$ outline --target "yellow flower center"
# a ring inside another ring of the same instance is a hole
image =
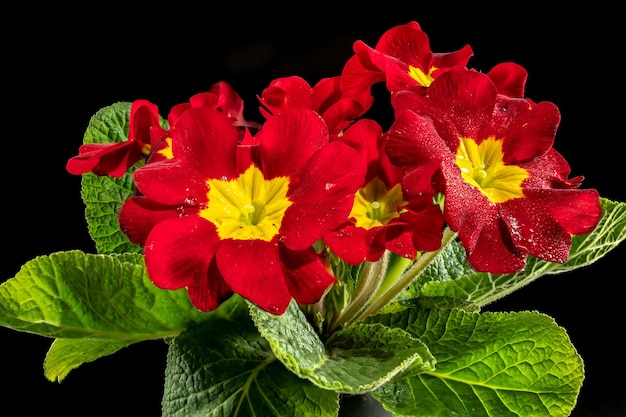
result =
[[[167,159],[173,159],[172,144],[172,138],[168,136],[165,140],[165,146],[163,146],[156,151],[159,154],[163,156]]]
[[[392,219],[399,217],[398,208],[405,204],[402,193],[401,185],[397,184],[388,191],[386,186],[379,178],[375,178],[366,185],[357,191],[350,216],[356,218],[356,226],[363,228],[368,230],[372,228],[386,225]]]
[[[256,166],[252,165],[237,178],[232,180],[212,179],[207,181],[209,186],[208,199],[208,206],[200,211],[200,216],[212,222],[216,227],[220,239],[257,240],[271,241],[279,231],[286,209],[293,203],[286,197],[289,187],[289,177],[279,177],[269,180],[265,179],[262,173]]]
[[[493,203],[502,203],[511,199],[523,197],[522,183],[530,174],[524,169],[515,165],[505,165],[503,161],[502,142],[493,138],[489,138],[478,144],[471,138],[462,138],[456,155],[456,165],[460,168],[463,179],[468,183],[476,187]]]
[[[419,84],[425,87],[429,87],[434,79],[430,74],[438,68],[433,67],[429,70],[428,74],[424,73],[420,68],[414,67],[409,65],[409,75],[412,79],[416,80]]]

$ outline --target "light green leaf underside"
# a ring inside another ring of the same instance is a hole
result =
[[[44,373],[46,378],[51,381],[61,382],[67,375],[72,370],[85,363],[92,362],[97,359],[114,353],[125,347],[129,346],[133,342],[127,341],[104,341],[84,339],[55,339],[46,355],[44,362]]]
[[[320,387],[342,393],[360,393],[367,392],[385,383],[399,373],[410,367],[411,373],[434,369],[434,359],[424,344],[401,329],[392,329],[381,325],[359,324],[337,332],[325,343],[321,341],[295,302],[292,302],[284,315],[275,316],[251,305],[251,315],[261,333],[269,342],[273,352],[292,372],[311,381]]]
[[[284,417],[336,417],[338,412],[338,395],[331,391],[322,389],[290,372],[273,354],[268,343],[259,333],[247,314],[247,306],[241,301],[242,314],[226,318],[216,316],[211,320],[190,328],[172,340],[168,353],[163,402],[163,417],[259,417],[263,416]]]
[[[205,320],[209,314],[200,312],[191,305],[184,290],[170,291],[157,288],[146,275],[142,256],[136,254],[114,255],[92,255],[77,251],[67,251],[39,257],[27,262],[14,277],[0,285],[0,325],[21,331],[56,338],[85,338],[120,342],[124,341],[137,342],[144,340],[168,337],[176,335],[193,323]]]
[[[431,265],[416,279],[402,296],[404,298],[411,298],[419,296],[440,297],[450,297],[470,301],[482,306],[501,298],[510,293],[544,275],[561,273],[583,267],[596,261],[615,248],[626,239],[626,203],[616,202],[601,198],[603,215],[595,231],[585,235],[573,236],[569,260],[563,264],[547,262],[529,255],[527,265],[523,271],[512,274],[495,274],[474,272],[467,264],[464,250],[458,243],[454,242],[446,247]]]
[[[437,359],[436,370],[404,378],[397,378],[375,391],[372,395],[398,415],[419,417],[428,416],[488,417],[525,416],[529,417],[554,416],[568,416],[573,408],[584,377],[583,363],[564,330],[556,324],[552,318],[536,312],[506,313],[474,313],[461,310],[435,310],[411,309],[403,312],[373,316],[369,321],[403,329],[424,342]]]

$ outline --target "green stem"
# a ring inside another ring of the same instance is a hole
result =
[[[377,292],[382,280],[381,278],[386,270],[389,262],[389,254],[385,253],[377,262],[366,262],[363,270],[359,278],[351,300],[347,307],[333,320],[328,329],[329,334],[341,326],[346,326],[355,321],[362,311],[368,306],[370,301]]]
[[[362,311],[356,319],[361,320],[377,312],[390,302],[412,282],[452,240],[456,237],[456,233],[447,228],[444,232],[441,245],[439,249],[435,251],[423,253],[414,263],[411,267],[407,270],[383,293],[378,296],[375,301],[368,306],[366,310]]]

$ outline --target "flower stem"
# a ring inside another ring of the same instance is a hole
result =
[[[456,232],[451,231],[448,227],[443,234],[441,247],[435,251],[423,253],[413,264],[410,268],[405,271],[386,291],[377,296],[374,302],[373,302],[354,319],[361,320],[377,312],[390,302],[414,280],[437,256],[456,236]]]
[[[385,275],[389,261],[389,253],[385,252],[383,256],[376,262],[366,262],[363,270],[359,278],[351,300],[347,307],[333,320],[328,329],[329,334],[341,326],[346,326],[355,321],[360,315],[363,309],[367,308],[371,300],[377,292],[382,281],[381,277]]]

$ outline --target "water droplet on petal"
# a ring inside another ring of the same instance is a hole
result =
[[[273,314],[279,314],[277,313],[281,310],[278,307],[272,304],[271,304],[267,306],[266,311]]]
[[[181,206],[183,205],[176,207],[176,211],[179,217],[185,217],[189,214],[186,213],[185,206]]]

